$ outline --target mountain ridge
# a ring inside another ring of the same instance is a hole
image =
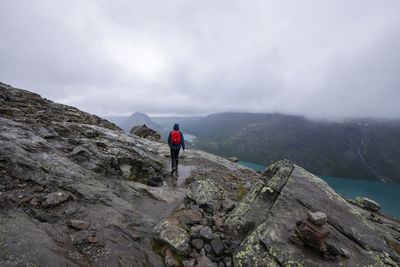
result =
[[[5,266],[46,265],[69,266],[169,266],[174,265],[219,266],[281,266],[285,265],[330,266],[345,265],[400,266],[399,240],[400,220],[379,212],[379,205],[367,199],[360,199],[360,203],[340,197],[323,181],[299,166],[286,160],[275,163],[263,172],[257,172],[223,158],[198,150],[188,149],[180,160],[180,177],[170,176],[169,146],[162,142],[155,142],[129,134],[107,121],[74,108],[43,99],[39,95],[0,84],[0,264]],[[297,220],[306,218],[307,214],[317,211],[327,214],[326,226],[332,234],[322,240],[329,250],[318,251],[292,235]]]

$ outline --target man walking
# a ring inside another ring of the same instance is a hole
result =
[[[184,152],[185,148],[185,144],[184,139],[182,132],[179,129],[179,124],[174,124],[173,131],[170,132],[168,138],[168,143],[170,148],[171,156],[171,175],[175,172],[176,176],[178,176],[178,164],[179,152],[182,145],[182,147]]]

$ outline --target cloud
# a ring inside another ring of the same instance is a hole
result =
[[[149,113],[187,114],[203,114],[225,111],[280,112],[306,115],[312,117],[336,118],[364,116],[399,118],[400,108],[396,100],[400,99],[400,63],[398,49],[400,42],[399,18],[400,2],[395,0],[381,1],[367,0],[321,2],[314,0],[281,2],[271,1],[216,1],[207,3],[194,1],[95,1],[5,0],[0,3],[0,69],[0,80],[15,86],[34,91],[45,97],[101,115],[114,114],[129,114],[138,110]]]

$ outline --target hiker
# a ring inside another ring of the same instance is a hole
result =
[[[173,131],[170,132],[168,138],[168,143],[170,148],[171,154],[171,175],[175,172],[176,176],[178,176],[178,164],[179,152],[182,145],[183,151],[185,150],[185,145],[184,138],[182,133],[179,129],[179,124],[175,123],[177,124],[174,124]]]

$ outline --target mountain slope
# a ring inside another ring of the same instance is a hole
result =
[[[303,117],[278,114],[221,113],[211,115],[189,126],[187,130],[199,137],[196,143],[198,148],[226,157],[233,156],[238,156],[241,160],[268,165],[278,160],[286,158],[320,175],[359,179],[365,179],[400,183],[400,162],[395,159],[400,159],[400,121],[373,120],[369,119],[347,121],[342,123],[310,120]]]
[[[185,261],[188,266],[232,265],[239,266],[280,266],[303,262],[307,266],[335,266],[339,264],[384,265],[399,266],[399,243],[400,221],[377,211],[362,209],[338,195],[323,181],[288,161],[277,162],[262,174],[214,155],[189,148],[180,160],[180,178],[169,175],[170,167],[168,144],[151,141],[126,133],[110,122],[68,106],[54,103],[28,91],[17,89],[0,83],[0,266],[180,266]],[[308,247],[292,243],[288,237],[297,219],[305,218],[306,213],[315,209],[326,212],[331,235],[324,240],[328,245],[348,251],[327,262],[319,254]],[[212,249],[202,249],[203,245]]]
[[[139,112],[135,112],[128,117],[121,123],[119,125],[124,131],[129,132],[133,126],[141,126],[145,124],[146,124],[146,126],[154,130],[159,132],[162,128],[161,126],[153,122],[150,117],[143,113]]]

